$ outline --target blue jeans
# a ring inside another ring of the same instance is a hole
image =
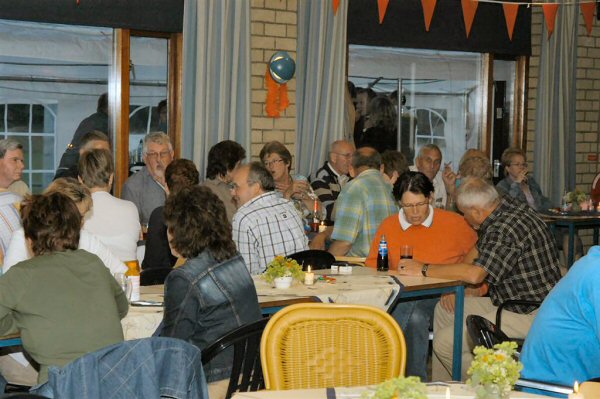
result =
[[[404,300],[398,303],[391,314],[400,326],[405,336],[407,352],[406,376],[419,376],[422,381],[428,381],[427,370],[427,364],[429,345],[429,330],[432,323],[435,307],[439,301],[439,297],[433,298]]]

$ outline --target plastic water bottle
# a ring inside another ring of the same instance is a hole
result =
[[[377,260],[377,271],[389,271],[388,256],[388,245],[384,235],[382,235],[379,245]]]

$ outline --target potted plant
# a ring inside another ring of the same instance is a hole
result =
[[[412,377],[399,377],[388,380],[380,384],[375,387],[375,392],[369,391],[362,394],[361,398],[365,399],[369,398],[370,399],[427,399],[427,389],[425,384],[421,382],[419,377],[410,376]]]
[[[304,280],[304,273],[301,266],[297,262],[297,261],[280,255],[275,257],[273,261],[270,262],[262,276],[268,283],[274,283],[276,288],[282,289],[289,288],[294,279],[300,281]]]
[[[512,389],[519,378],[523,366],[515,357],[517,346],[515,342],[510,341],[494,345],[493,349],[488,349],[482,346],[475,346],[474,351],[475,357],[467,373],[470,377],[467,381],[468,384],[475,388],[476,398],[481,399],[504,399],[509,398]]]
[[[564,203],[571,204],[570,210],[574,211],[578,211],[582,210],[582,204],[586,203],[587,199],[587,195],[583,192],[579,190],[575,190],[565,194],[563,198]],[[586,206],[587,209],[587,203]]]

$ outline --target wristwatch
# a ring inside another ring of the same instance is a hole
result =
[[[430,264],[425,263],[424,265],[423,263],[422,269],[421,271],[423,276],[426,277],[427,277],[427,272],[429,265]]]

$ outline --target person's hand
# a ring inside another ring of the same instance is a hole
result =
[[[456,188],[456,182],[458,175],[452,170],[451,166],[451,162],[445,164],[443,172],[442,177],[446,190],[449,195],[453,194]]]
[[[422,272],[423,263],[420,262],[413,259],[401,259],[398,263],[398,271],[400,275],[421,276]]]
[[[298,198],[303,199],[307,198],[310,191],[310,184],[305,180],[294,180],[292,184],[289,187],[283,195],[287,198]]]
[[[453,293],[449,293],[441,295],[440,300],[440,304],[442,308],[450,313],[454,313],[455,307],[455,294]]]
[[[325,250],[326,246],[327,234],[325,232],[317,234],[309,243],[309,248],[313,250]]]
[[[515,179],[515,182],[519,183],[519,184],[528,182],[527,181],[527,177],[528,171],[525,169],[519,173]]]

